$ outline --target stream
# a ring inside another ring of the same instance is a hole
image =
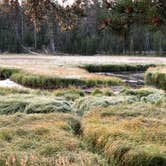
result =
[[[117,72],[109,73],[111,72],[107,73],[109,72],[103,73],[103,72],[101,73],[97,73],[97,74],[109,76],[113,76],[118,77],[125,81],[126,84],[130,86],[139,88],[140,87],[144,86],[145,82],[144,81],[144,72],[119,72],[115,73]]]

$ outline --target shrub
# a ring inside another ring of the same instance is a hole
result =
[[[145,74],[145,81],[147,85],[155,86],[156,87],[161,89],[166,90],[166,67],[163,66],[163,67],[150,68]]]

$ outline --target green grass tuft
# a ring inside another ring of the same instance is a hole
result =
[[[155,86],[156,87],[161,89],[166,90],[166,67],[163,66],[163,67],[150,68],[145,74],[145,81],[147,85]]]
[[[11,68],[0,68],[0,80],[4,80],[9,78],[14,74],[20,72],[20,70],[19,69]]]

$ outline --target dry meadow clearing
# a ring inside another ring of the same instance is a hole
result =
[[[81,79],[79,78],[88,79],[88,78],[95,79],[107,79],[107,77],[105,76],[97,75],[93,73],[89,73],[83,69],[77,67],[80,66],[90,64],[99,64],[97,65],[104,64],[166,64],[166,58],[150,57],[143,57],[113,56],[82,56],[50,56],[40,55],[36,56],[30,55],[12,55],[8,54],[10,55],[0,55],[0,66],[3,67],[7,67],[23,69],[24,71],[28,71],[29,73],[45,75],[62,77],[67,78],[76,78]]]

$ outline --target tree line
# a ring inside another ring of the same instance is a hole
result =
[[[87,16],[81,17],[77,20],[77,26],[70,28],[66,25],[63,27],[58,23],[62,21],[55,18],[53,11],[47,12],[46,19],[42,19],[40,22],[40,26],[39,29],[30,16],[26,14],[27,4],[18,5],[16,9],[10,6],[8,0],[4,0],[0,7],[0,52],[19,53],[35,52],[48,53],[55,53],[59,52],[63,53],[88,55],[95,54],[153,54],[164,55],[166,50],[166,35],[162,28],[164,27],[152,30],[145,24],[134,24],[129,28],[127,29],[125,37],[121,30],[115,31],[109,29],[113,27],[113,25],[110,25],[117,18],[122,18],[122,16],[117,14],[117,10],[119,13],[119,8],[113,13],[111,13],[111,20],[108,21],[108,3],[104,4],[100,2],[94,0],[92,4],[86,5],[85,12]],[[73,22],[70,22],[74,17],[71,15],[66,18],[71,26]],[[127,5],[127,9],[130,13],[134,10],[128,3]],[[156,16],[153,24],[158,25],[159,21]],[[102,29],[103,24],[108,25]],[[116,29],[118,25],[114,24]],[[133,11],[132,15],[136,14]]]

